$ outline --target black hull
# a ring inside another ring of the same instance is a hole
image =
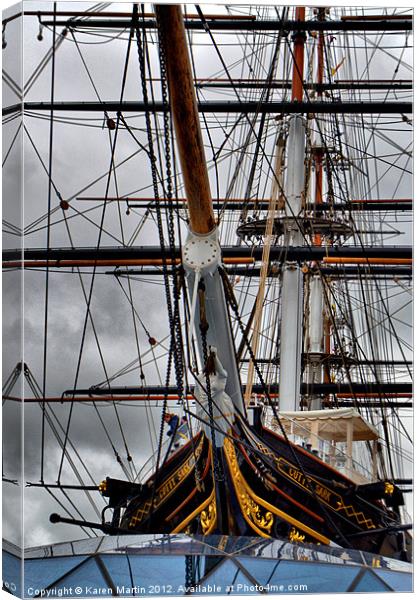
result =
[[[350,548],[397,557],[401,549],[401,534],[397,532],[398,519],[396,513],[387,506],[392,498],[384,493],[384,482],[374,488],[359,486],[309,452],[266,429],[253,427],[238,417],[230,436],[227,436],[218,459],[223,468],[223,478],[219,481],[214,479],[212,464],[212,446],[203,432],[198,435],[166,462],[157,474],[157,484],[154,475],[142,488],[141,493],[129,502],[120,526],[136,533],[195,533],[207,535],[214,532],[228,535],[273,537],[301,543],[337,544],[345,548]]]
[[[142,488],[141,494],[130,501],[121,521],[121,527],[132,532],[141,533],[173,533],[182,532],[210,534],[215,524],[215,491],[212,468],[211,451],[210,444],[205,434],[201,433],[183,447],[166,462],[155,475],[150,478]]]
[[[362,494],[361,488],[343,475],[310,453],[268,430],[263,428],[259,431],[239,419],[235,433],[237,444],[226,439],[225,452],[229,470],[229,485],[235,494],[237,506],[247,515],[241,534],[249,533],[289,539],[293,541],[323,543],[334,542],[344,547],[393,555],[398,552],[397,532],[388,533],[388,528],[398,524],[397,516],[378,496],[384,497],[384,484],[378,487],[375,497],[371,498],[371,492]]]

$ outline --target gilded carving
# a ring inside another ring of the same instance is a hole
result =
[[[257,526],[266,531],[270,533],[274,520],[272,512],[267,511],[265,512],[250,496],[246,491],[242,491],[240,495],[241,503],[245,513]]]
[[[263,510],[247,491],[246,486],[238,465],[234,447],[231,441],[226,438],[225,443],[226,454],[232,471],[234,484],[239,502],[243,513],[245,517],[251,525],[259,529],[259,534],[265,532],[270,533],[274,520],[273,512]]]
[[[200,519],[202,530],[204,535],[209,535],[212,531],[216,523],[217,516],[215,491],[213,491],[208,506],[202,511],[200,515]]]
[[[385,494],[388,495],[392,495],[394,491],[394,485],[389,482],[385,482],[384,491]]]
[[[237,497],[244,517],[251,527],[260,535],[264,537],[269,537],[275,517],[276,516],[298,527],[307,534],[324,544],[330,544],[330,539],[314,530],[310,527],[256,495],[247,483],[240,470],[238,463],[236,454],[233,443],[227,438],[224,443],[224,450],[229,467]]]
[[[302,542],[304,541],[306,537],[304,534],[300,534],[298,530],[294,527],[292,527],[289,533],[289,540],[292,542]]]

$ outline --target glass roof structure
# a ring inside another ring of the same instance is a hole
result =
[[[3,545],[3,569],[4,589],[16,596],[28,598],[41,597],[130,597],[200,595],[228,595],[340,593],[347,592],[409,592],[413,591],[412,568],[410,564],[380,556],[333,546],[303,545],[280,540],[251,537],[164,535],[132,535],[100,537],[26,549],[22,576],[19,549],[5,541]]]

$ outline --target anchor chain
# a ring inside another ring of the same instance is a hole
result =
[[[193,556],[191,555],[185,555],[185,587],[188,589],[192,587],[194,585],[195,581],[193,569]]]
[[[149,151],[148,155],[150,159],[153,189],[155,201],[159,239],[162,256],[162,263],[165,293],[171,339],[166,376],[166,390],[170,382],[170,375],[173,355],[174,357],[176,380],[180,399],[183,397],[183,373],[182,348],[181,337],[176,344],[176,335],[179,331],[179,326],[176,326],[176,321],[174,317],[166,254],[162,215],[161,211],[157,169],[156,163],[157,159],[154,149],[146,76],[146,65],[145,56],[139,23],[138,6],[134,4],[134,11],[133,18],[136,34],[137,48],[140,70],[143,99],[146,108],[145,113],[147,136]],[[167,392],[165,392],[160,427],[157,456],[156,471],[151,498],[151,506],[153,506],[158,478],[158,472],[163,442],[164,428],[164,419],[167,409]],[[172,179],[170,161],[170,147],[166,146],[166,171],[168,178],[166,186],[171,198],[172,192]],[[174,264],[174,237],[173,214],[169,220],[169,228],[170,256],[172,264]],[[178,311],[177,292],[174,296],[175,312]],[[168,130],[169,122],[165,120],[165,130]],[[167,133],[165,139],[170,142],[170,133]],[[151,528],[151,518],[148,526]]]
[[[164,143],[166,174],[166,183],[165,196],[168,201],[168,232],[170,253],[173,263],[176,256],[175,246],[174,210],[171,201],[173,197],[173,191],[171,157],[171,136],[170,113],[166,110],[163,115],[164,123]],[[176,340],[174,346],[174,361],[176,381],[180,400],[183,398],[183,375],[184,371],[182,335],[180,316],[180,308],[179,304],[181,288],[178,284],[176,269],[172,268],[173,286],[173,298],[174,308],[171,325],[174,329]],[[159,20],[157,18],[157,29],[159,44],[159,58],[161,77],[162,100],[164,105],[169,105],[169,97],[167,81],[166,58],[164,45],[161,38],[161,32]]]
[[[173,280],[173,296],[174,306],[173,317],[169,318],[171,330],[175,332],[174,349],[173,348],[175,373],[178,396],[181,402],[184,397],[184,387],[183,383],[184,367],[182,332],[180,314],[180,297],[182,290],[182,285],[183,267],[177,269],[173,268],[172,272]],[[167,187],[166,185],[165,195],[169,202],[167,226],[171,257],[174,263],[176,256],[175,240],[174,211],[171,201],[173,197],[172,174],[171,151],[172,147],[171,140],[172,128],[171,130],[170,112],[166,111],[163,116],[164,122],[164,143]],[[157,25],[159,60],[161,76],[161,87],[163,104],[170,106],[169,97],[169,91],[167,83],[167,73],[165,48],[162,38],[159,18],[157,15]],[[191,441],[194,458],[194,470],[196,485],[198,489],[202,489],[202,475],[198,466],[198,460],[196,452],[196,446],[191,431]]]

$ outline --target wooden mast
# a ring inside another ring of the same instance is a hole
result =
[[[196,95],[189,57],[184,24],[184,19],[180,5],[156,5],[155,9],[161,34],[161,41],[166,63],[167,74],[170,96],[170,103],[188,205],[191,231],[198,234],[208,234],[215,228],[215,220],[213,211],[211,194],[204,149],[199,119]]]
[[[282,189],[283,175],[283,163],[285,148],[285,141],[280,132],[276,145],[276,152],[274,168],[275,176],[272,183],[271,196],[265,230],[260,279],[259,287],[256,300],[253,331],[251,345],[254,356],[257,356],[258,350],[263,309],[263,305],[265,301],[265,290],[267,278],[270,267],[270,252],[271,246],[274,240],[273,232],[273,228],[278,206],[280,194],[279,183]],[[254,367],[254,362],[250,360],[248,369],[247,380],[244,399],[246,407],[250,403],[253,385]]]
[[[304,66],[304,56],[305,36],[302,32],[295,34],[294,49],[293,48],[294,56],[294,63],[292,79],[291,101],[303,101],[303,88]],[[305,7],[296,7],[296,21],[305,21]]]
[[[209,419],[207,431],[214,447],[220,450],[224,440],[223,429],[229,426],[229,419],[234,412],[244,414],[243,397],[224,285],[219,269],[222,262],[221,251],[213,208],[195,90],[182,11],[180,5],[156,5],[155,10],[160,33],[161,47],[164,56],[170,95],[170,107],[173,120],[189,212],[189,232],[182,246],[182,263],[185,270],[198,346],[198,350],[203,373],[208,363],[208,352],[217,358],[216,376],[226,392],[217,400],[216,395],[208,394],[206,414]],[[218,420],[218,432],[211,424],[213,418]],[[218,470],[214,454],[214,471]],[[217,504],[221,507],[223,503],[217,497]],[[220,508],[220,518],[224,518]]]

